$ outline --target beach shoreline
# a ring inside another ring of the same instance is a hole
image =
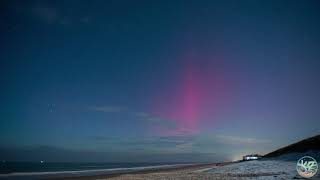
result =
[[[302,178],[297,174],[296,167],[296,161],[287,161],[281,158],[273,159],[266,158],[266,159],[246,161],[241,161],[228,162],[216,163],[196,164],[177,167],[158,169],[154,169],[144,170],[132,172],[125,172],[109,174],[104,174],[89,176],[67,177],[57,178],[50,178],[52,179],[59,180],[63,179],[72,180],[78,179],[79,180],[101,180],[105,179],[112,180],[178,180],[205,180],[203,179],[235,180],[266,179],[278,180],[285,179],[291,179]],[[320,174],[314,178],[316,179],[320,179]]]
[[[112,172],[107,174],[103,174],[95,175],[66,177],[56,178],[48,178],[51,180],[60,180],[65,179],[70,180],[74,180],[78,179],[82,180],[101,179],[107,179],[120,178],[123,176],[139,176],[162,173],[182,173],[191,172],[203,169],[210,168],[214,166],[221,166],[233,163],[235,162],[222,162],[220,163],[200,163],[194,164],[180,165],[168,167],[159,168],[147,169],[143,169],[134,171],[118,172]]]

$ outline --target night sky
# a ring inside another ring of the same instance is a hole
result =
[[[167,0],[142,1],[138,0],[100,1],[62,1],[2,1],[0,7],[0,51],[0,159],[28,161],[72,161],[155,162],[166,161],[181,162],[233,160],[249,153],[265,153],[294,142],[320,133],[320,4],[317,0],[295,1],[289,0],[259,1]]]

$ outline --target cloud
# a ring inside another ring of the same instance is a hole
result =
[[[223,144],[240,145],[258,144],[263,144],[272,142],[269,140],[260,139],[244,137],[234,136],[218,135],[214,137],[219,143]]]
[[[100,136],[91,136],[88,138],[92,139],[97,142],[100,146],[104,147],[108,147],[112,146],[112,147],[115,151],[115,149],[120,150],[124,148],[128,150],[137,151],[163,152],[181,153],[182,152],[193,152],[193,143],[194,137],[176,136],[158,136],[134,138],[127,137],[127,138]]]
[[[190,142],[194,140],[194,137],[192,136],[156,136],[158,137],[154,137],[151,139],[155,142],[161,142],[176,144],[182,144]]]
[[[171,128],[175,128],[176,127],[176,123],[174,120],[158,117],[152,115],[148,113],[142,112],[130,111],[130,109],[124,106],[107,105],[105,106],[92,106],[88,108],[91,111],[109,113],[126,113],[130,115],[134,118],[148,123],[159,125]]]
[[[164,126],[171,128],[175,128],[177,126],[175,121],[170,119],[158,117],[152,115],[148,113],[142,112],[133,112],[133,115],[138,118],[149,123],[152,123]]]
[[[151,116],[144,118],[144,120],[149,122],[163,125],[163,126],[175,128],[177,126],[175,121],[168,119],[158,117],[154,117]]]
[[[269,140],[255,138],[234,136],[227,135],[213,134],[180,134],[178,135],[163,135],[157,136],[157,135],[145,137],[125,137],[127,138],[120,137],[98,136],[92,137],[97,143],[102,148],[110,149],[111,146],[114,151],[120,151],[124,149],[131,152],[148,153],[148,152],[170,154],[193,153],[197,154],[206,153],[220,154],[223,157],[228,157],[231,159],[238,158],[239,154],[258,153],[264,152],[266,148],[268,150],[271,141]]]
[[[162,135],[167,136],[185,136],[196,135],[198,132],[192,129],[183,127],[178,127],[177,125],[168,129],[164,129],[161,133]],[[173,122],[176,123],[176,121]]]
[[[180,149],[185,151],[188,150],[190,151],[191,150],[194,148],[194,143],[190,142],[185,143],[176,145],[176,149]]]
[[[148,140],[145,140],[146,143],[148,143],[149,148],[153,148],[154,150],[152,151],[157,152],[176,153],[182,153],[193,152],[197,149],[196,148],[194,145],[195,137],[191,136],[161,136],[159,137],[154,137]]]
[[[126,107],[118,106],[96,106],[94,107],[90,107],[90,111],[91,110],[99,112],[112,113],[126,112],[127,110],[127,108]]]
[[[155,137],[151,137],[141,140],[142,141],[135,143],[139,146],[143,146],[144,148],[148,148],[154,151],[155,152],[161,152],[174,153],[193,152],[196,150],[194,146],[195,138],[194,136],[153,136]]]
[[[148,113],[140,112],[134,112],[134,114],[135,116],[144,118],[149,116],[149,114]]]
[[[93,136],[89,138],[92,139],[93,139],[97,141],[104,141],[102,142],[112,141],[113,139],[109,137],[101,136]]]

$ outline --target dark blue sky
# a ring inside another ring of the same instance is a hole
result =
[[[235,159],[246,153],[265,153],[297,140],[320,133],[320,87],[319,83],[320,31],[320,4],[316,1],[181,1],[13,1],[1,2],[0,57],[0,135],[1,159],[28,160],[49,159],[54,154],[55,160],[84,161],[137,161],[142,158],[146,161],[195,161]],[[41,157],[25,154],[31,150],[36,154],[41,152]],[[74,151],[91,155],[70,156]]]

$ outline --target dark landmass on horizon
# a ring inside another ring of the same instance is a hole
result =
[[[292,144],[289,145],[264,155],[264,157],[276,157],[285,154],[297,152],[302,153],[309,151],[316,150],[320,150],[320,135],[317,135],[306,139],[304,139],[296,143]]]

